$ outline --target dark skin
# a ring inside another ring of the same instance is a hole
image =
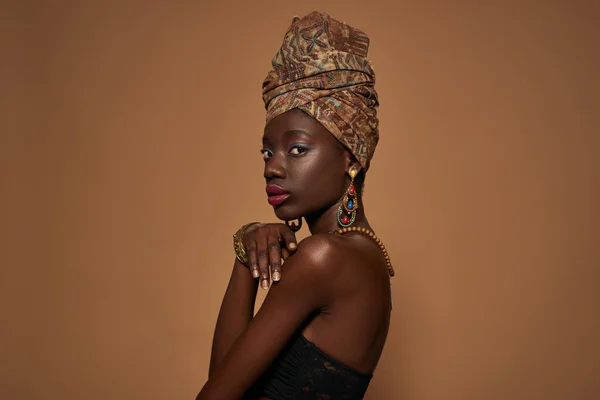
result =
[[[274,118],[265,128],[263,139],[266,183],[278,185],[291,194],[285,201],[274,207],[275,215],[282,220],[294,220],[303,215],[312,235],[297,245],[294,234],[283,224],[257,224],[246,231],[244,241],[250,260],[247,266],[235,261],[230,281],[220,311],[214,336],[208,380],[198,395],[197,400],[269,399],[251,392],[252,386],[265,372],[296,331],[300,330],[307,339],[335,359],[359,371],[372,373],[378,363],[387,335],[390,318],[390,286],[384,255],[373,240],[357,233],[339,235],[328,233],[338,228],[337,209],[350,182],[349,170],[361,168],[352,155],[317,121],[300,110],[294,109]],[[253,318],[253,309],[259,281],[269,284],[271,277],[274,282],[257,314]],[[370,228],[361,203],[354,226]]]

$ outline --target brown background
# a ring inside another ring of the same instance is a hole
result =
[[[259,149],[264,117],[260,86],[292,17],[318,9],[365,30],[372,39],[370,55],[377,73],[380,97],[381,140],[367,180],[365,202],[371,221],[388,248],[398,274],[394,281],[394,312],[390,338],[366,399],[600,399],[600,331],[599,178],[599,7],[590,2],[418,2],[357,1],[249,2],[210,2],[2,2],[1,173],[1,264],[0,399],[192,399],[205,381],[214,322],[233,260],[231,235],[244,221],[275,220],[265,198]]]

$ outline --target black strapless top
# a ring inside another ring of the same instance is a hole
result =
[[[319,399],[344,400],[362,400],[373,375],[358,371],[332,358],[321,350],[299,333],[288,344],[261,380],[262,394],[274,400],[315,400]]]

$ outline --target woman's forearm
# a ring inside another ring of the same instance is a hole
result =
[[[235,341],[253,318],[254,308],[258,285],[258,280],[252,277],[249,270],[236,259],[227,289],[221,305],[214,334],[209,371],[209,377],[213,373],[215,369],[224,358]]]

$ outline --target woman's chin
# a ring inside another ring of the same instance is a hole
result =
[[[286,207],[285,203],[280,205],[281,206],[274,207],[274,212],[277,218],[283,221],[289,221],[298,219],[301,214],[300,214],[291,207]]]

